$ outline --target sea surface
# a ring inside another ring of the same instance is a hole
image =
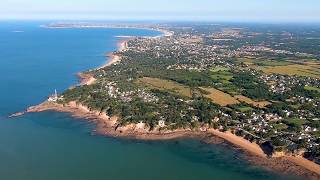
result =
[[[92,135],[95,125],[87,121],[74,118],[64,113],[49,112],[25,115],[17,118],[9,119],[8,114],[23,110],[31,105],[35,105],[41,102],[56,89],[60,92],[79,82],[75,73],[98,67],[106,62],[105,53],[116,50],[118,39],[114,36],[155,36],[161,33],[148,30],[126,29],[48,29],[40,28],[40,25],[48,22],[1,21],[0,26],[0,166],[0,180],[92,180],[96,179],[125,180],[129,179],[150,180],[172,180],[229,179],[245,180],[256,179],[285,179],[289,178],[248,164],[245,160],[241,152],[227,145],[210,145],[202,143],[197,140],[186,139],[158,142],[145,142],[110,138]]]

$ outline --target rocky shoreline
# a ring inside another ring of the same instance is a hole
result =
[[[249,163],[256,165],[275,172],[287,174],[293,174],[304,177],[308,179],[320,179],[319,165],[300,157],[290,156],[285,155],[278,157],[268,157],[257,149],[253,150],[257,145],[235,135],[226,133],[211,129],[205,131],[186,129],[180,129],[172,131],[166,130],[161,130],[157,129],[150,131],[141,124],[132,124],[122,127],[118,127],[118,117],[110,117],[103,113],[91,110],[87,107],[81,104],[77,104],[76,102],[70,102],[64,105],[53,102],[45,101],[39,105],[28,108],[25,112],[20,113],[17,115],[22,115],[26,113],[35,113],[47,111],[52,111],[68,113],[75,117],[96,122],[96,128],[95,132],[96,134],[110,137],[132,139],[147,141],[162,140],[170,140],[180,138],[195,138],[207,143],[219,144],[220,143],[227,143],[232,147],[240,149],[244,154]]]

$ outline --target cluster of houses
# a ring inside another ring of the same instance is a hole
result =
[[[134,96],[141,98],[144,102],[158,102],[159,98],[151,93],[143,89],[138,88],[134,90],[127,90],[129,91],[120,90],[120,89],[115,82],[107,82],[105,87],[107,91],[106,91],[109,97],[122,100],[124,102],[130,102]]]
[[[270,91],[274,92],[272,93],[282,94],[291,91],[293,87],[302,86],[319,86],[319,80],[318,78],[306,77],[308,78],[296,76],[292,76],[277,74],[261,74],[260,79],[265,83],[270,85]]]

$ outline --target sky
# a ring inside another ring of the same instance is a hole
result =
[[[283,21],[294,22],[320,22],[320,0],[1,0],[0,5],[0,19],[48,19],[71,20],[138,20],[178,20],[191,21],[195,20],[210,21],[272,21],[279,22]]]

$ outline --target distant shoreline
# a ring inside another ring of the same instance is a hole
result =
[[[268,158],[259,145],[246,140],[229,132],[224,133],[213,129],[208,129],[205,131],[186,129],[180,129],[172,131],[160,131],[158,130],[150,131],[145,128],[143,124],[133,124],[123,127],[117,127],[117,117],[109,117],[104,113],[90,110],[88,107],[74,102],[69,102],[69,104],[63,105],[46,101],[41,104],[28,108],[28,110],[22,113],[16,113],[17,117],[25,113],[33,113],[47,111],[53,111],[70,113],[73,116],[86,119],[94,120],[97,124],[96,133],[107,136],[130,138],[144,140],[167,140],[185,137],[201,137],[209,135],[213,135],[222,139],[223,139],[249,153],[254,157],[253,163],[258,164],[276,171],[279,172],[288,172],[292,173],[296,170],[298,175],[301,175],[316,179],[320,177],[320,166],[312,162],[301,157],[290,156],[284,155],[280,157]],[[81,81],[79,85],[91,85],[97,81],[90,72],[81,72],[77,74]],[[107,63],[95,69],[96,70],[110,66],[111,66],[121,61],[121,57],[112,53],[108,53],[109,57]],[[128,47],[127,42],[132,38],[128,37],[123,37],[126,39],[118,41],[118,51],[125,51]],[[47,27],[44,28],[102,28],[97,26],[87,27]],[[163,36],[172,36],[168,31],[162,30]],[[154,30],[156,29],[141,28],[128,27],[128,28]],[[292,163],[289,170],[288,167],[289,162]],[[258,161],[265,161],[264,165]],[[118,28],[116,27],[103,27],[106,28]],[[159,36],[149,38],[158,38]],[[294,167],[293,164],[299,165]]]
[[[148,30],[157,31],[163,33],[163,35],[153,36],[154,37],[146,36],[142,36],[140,37],[157,38],[163,36],[172,36],[174,33],[170,31],[164,29],[158,28],[145,27],[129,26],[118,24],[119,25],[113,24],[115,25],[109,24],[100,23],[96,24],[78,23],[51,23],[53,24],[45,25],[44,25],[39,26],[43,28],[54,29],[96,29],[94,28],[101,29],[133,29]]]

